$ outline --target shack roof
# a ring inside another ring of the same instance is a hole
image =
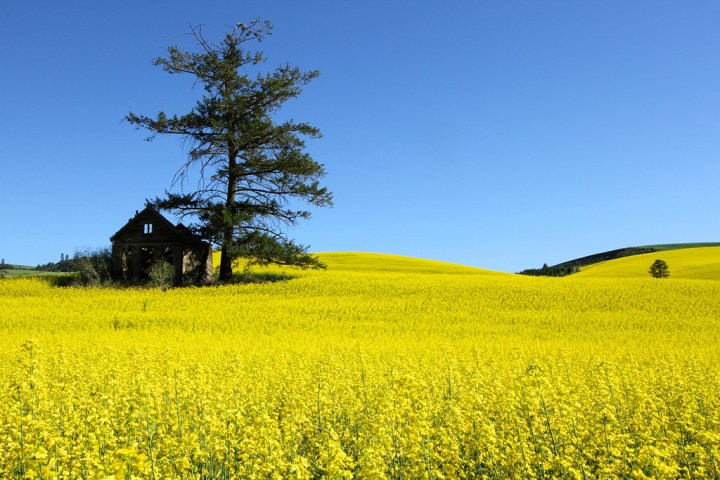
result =
[[[116,233],[110,237],[111,242],[122,241],[134,241],[141,240],[144,242],[150,241],[165,242],[176,242],[193,243],[202,242],[201,238],[195,235],[186,227],[181,223],[174,225],[158,211],[155,207],[148,205],[142,211],[138,212],[121,228]]]

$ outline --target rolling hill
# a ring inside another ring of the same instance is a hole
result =
[[[683,250],[699,248],[720,247],[720,243],[716,242],[708,242],[704,243],[692,243],[660,244],[622,248],[594,254],[578,258],[551,266],[545,265],[541,268],[532,268],[517,272],[524,275],[539,276],[548,276],[561,277],[576,274],[587,267],[617,259],[658,252],[663,252],[677,250]],[[695,255],[694,259],[700,259],[703,255]]]
[[[715,279],[720,280],[720,246],[712,247],[698,247],[674,249],[667,248],[648,253],[629,256],[605,261],[581,267],[579,272],[572,275],[572,277],[594,277],[617,278],[649,277],[648,269],[655,259],[661,259],[668,263],[671,278],[702,279]]]
[[[669,264],[671,278],[700,279],[720,279],[720,244],[668,244],[634,248],[653,249],[650,253],[635,254],[598,262],[581,267],[579,272],[570,276],[574,278],[593,277],[616,278],[649,278],[648,268],[658,258],[665,260]],[[350,252],[327,252],[318,254],[321,260],[327,264],[329,271],[377,272],[392,272],[416,274],[510,275],[505,273],[446,262],[394,255],[374,253]],[[598,254],[599,259],[604,254]]]
[[[268,275],[279,274],[293,277],[300,276],[310,276],[325,271],[335,272],[370,273],[396,273],[421,274],[510,275],[506,273],[441,261],[389,254],[360,252],[320,252],[315,254],[321,261],[327,265],[327,270],[301,270],[284,266],[278,266],[272,265],[263,267],[255,265],[250,268],[251,274]],[[243,260],[237,260],[234,268],[236,273],[243,271],[244,265]],[[220,259],[220,253],[216,251],[213,255],[213,264],[217,270]]]
[[[389,254],[356,252],[326,252],[317,254],[322,261],[327,264],[329,270],[340,271],[371,272],[394,272],[440,274],[469,274],[492,275],[504,275],[505,273],[447,262],[410,257]]]

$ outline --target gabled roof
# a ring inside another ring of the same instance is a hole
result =
[[[116,233],[110,237],[111,242],[115,241],[117,238],[129,235],[137,231],[142,233],[143,225],[149,223],[156,225],[155,230],[157,231],[159,226],[165,231],[180,238],[184,238],[188,240],[201,241],[201,239],[192,233],[188,228],[181,224],[175,226],[156,209],[153,206],[149,205],[139,212],[132,218],[121,228]]]

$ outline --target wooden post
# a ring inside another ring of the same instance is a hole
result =
[[[117,281],[122,280],[122,273],[123,249],[120,245],[112,244],[111,267],[111,278]]]
[[[182,285],[183,281],[183,268],[184,266],[183,249],[182,245],[173,245],[173,255],[174,277],[174,281],[175,285]]]
[[[202,259],[204,263],[202,279],[201,280],[202,283],[212,283],[214,279],[213,276],[213,268],[212,249],[211,245],[206,245],[203,250],[203,254],[204,258]]]
[[[142,251],[141,247],[137,245],[132,245],[132,270],[131,281],[140,281],[142,276]]]

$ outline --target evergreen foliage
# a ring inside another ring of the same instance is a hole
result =
[[[40,264],[35,267],[35,270],[41,271],[52,272],[74,272],[78,271],[78,266],[76,262],[77,258],[73,259],[69,255],[61,254],[61,260],[58,262],[49,262],[45,264]],[[76,257],[78,255],[76,252]]]
[[[518,273],[520,274],[534,276],[541,276],[562,277],[575,273],[580,269],[574,265],[563,265],[549,266],[545,263],[541,268],[530,269],[526,269]]]
[[[198,52],[185,51],[175,46],[168,48],[168,57],[155,59],[154,64],[169,73],[190,75],[203,90],[203,95],[189,113],[181,116],[160,112],[154,118],[128,113],[126,120],[137,127],[151,131],[150,141],[156,134],[180,136],[188,147],[188,159],[176,173],[175,180],[186,178],[191,169],[198,169],[202,179],[196,191],[188,193],[169,193],[150,202],[158,207],[192,219],[191,229],[221,248],[220,281],[231,281],[233,260],[241,257],[259,265],[276,264],[316,268],[324,266],[317,258],[309,254],[306,246],[297,244],[284,233],[283,229],[311,216],[309,211],[292,209],[298,202],[321,206],[332,206],[332,194],[318,182],[325,174],[324,167],[305,152],[304,138],[320,138],[320,131],[310,124],[291,121],[276,123],[274,116],[285,102],[299,95],[303,87],[319,75],[318,71],[303,72],[297,67],[283,65],[268,73],[259,73],[252,79],[248,73],[266,59],[262,52],[250,50],[248,46],[262,41],[272,30],[270,23],[256,20],[247,25],[240,23],[228,33],[220,44],[210,43],[196,26],[191,33],[197,42]]]

